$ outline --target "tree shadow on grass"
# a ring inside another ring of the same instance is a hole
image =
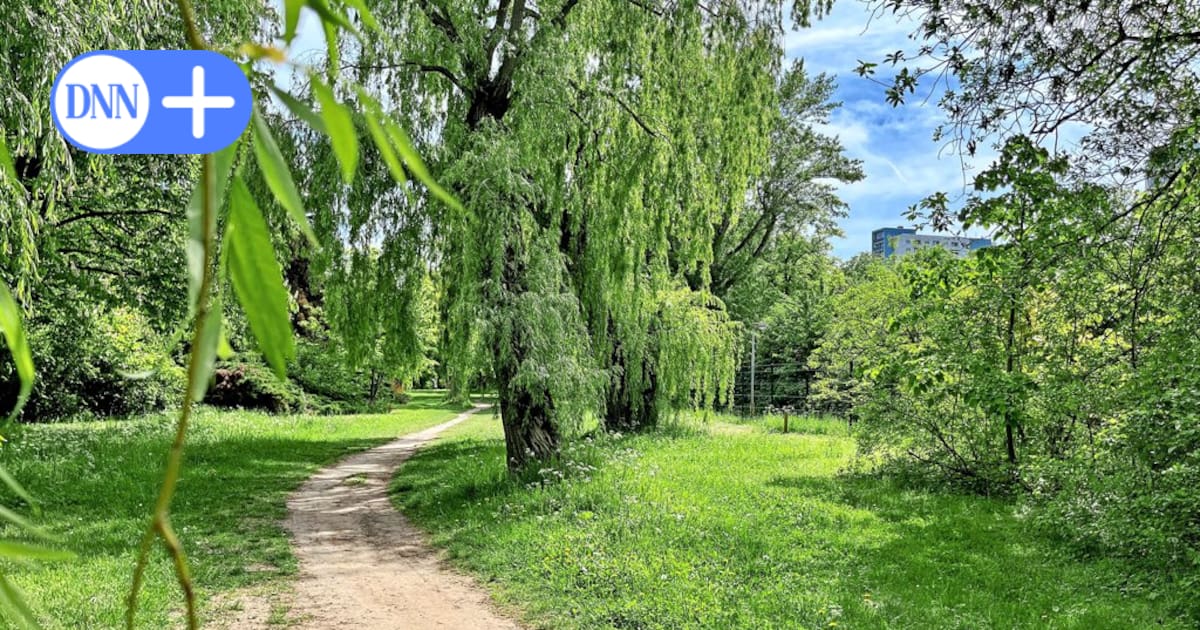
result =
[[[886,478],[785,474],[757,476],[763,470],[788,471],[789,460],[774,452],[757,464],[746,464],[747,452],[764,445],[722,443],[720,449],[682,439],[689,434],[644,433],[614,441],[597,438],[599,480],[541,490],[505,470],[503,441],[468,439],[430,445],[403,467],[392,488],[404,510],[474,571],[502,582],[553,625],[566,619],[557,610],[577,605],[589,623],[614,624],[612,615],[649,624],[702,620],[714,627],[759,627],[763,622],[825,627],[831,620],[850,628],[1132,628],[1157,624],[1190,627],[1140,590],[1125,564],[1106,561],[1081,561],[1024,524],[1009,501],[907,488]],[[609,461],[630,447],[643,453],[647,464]],[[823,445],[793,445],[805,457],[831,457]],[[599,556],[574,556],[592,544]],[[572,569],[578,562],[589,562],[587,575]]]
[[[390,491],[404,509],[423,509],[431,502],[452,505],[474,501],[487,497],[493,498],[508,495],[521,489],[521,485],[505,468],[504,442],[497,440],[464,439],[430,444],[424,447],[417,456],[420,464],[406,463],[392,482]],[[453,479],[454,483],[448,483],[446,479]]]

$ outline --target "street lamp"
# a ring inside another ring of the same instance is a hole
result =
[[[755,398],[756,368],[756,342],[758,333],[764,331],[767,326],[765,322],[753,323],[753,329],[751,333],[752,346],[751,361],[750,388],[750,416],[756,415]]]

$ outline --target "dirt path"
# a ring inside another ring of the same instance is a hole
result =
[[[484,406],[480,406],[445,423],[352,456],[318,472],[289,498],[285,527],[293,535],[293,546],[301,568],[289,614],[289,627],[310,629],[516,629],[520,626],[500,616],[492,606],[488,594],[469,578],[444,567],[439,554],[427,542],[425,536],[392,506],[386,490],[397,468],[421,446],[443,431],[463,421]],[[234,628],[262,627],[267,621],[249,607],[243,610]]]

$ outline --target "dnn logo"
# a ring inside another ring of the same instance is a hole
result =
[[[53,93],[53,110],[60,130],[77,145],[85,149],[102,150],[115,148],[125,144],[136,136],[148,119],[150,95],[143,77],[133,65],[115,56],[98,54],[82,58],[67,67],[59,77]]]
[[[124,85],[118,84],[108,84],[105,90],[95,83],[88,85],[69,83],[67,87],[67,119],[73,119],[88,116],[90,110],[91,119],[96,119],[99,112],[106,119],[120,118],[122,102],[127,113],[137,119],[139,88],[144,87],[135,83],[132,87],[132,98]],[[96,107],[92,107],[93,102]]]
[[[249,83],[241,67],[222,55],[208,51],[100,51],[77,56],[61,72],[52,90],[51,108],[56,125],[66,139],[82,150],[101,153],[180,154],[212,153],[230,145],[241,135],[249,121],[252,108]]]

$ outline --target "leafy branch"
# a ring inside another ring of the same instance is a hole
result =
[[[280,378],[285,378],[286,363],[295,356],[295,345],[288,312],[288,298],[266,220],[235,167],[239,141],[219,153],[202,156],[201,180],[188,208],[189,232],[187,251],[189,274],[189,303],[194,316],[188,365],[186,390],[151,520],[141,540],[126,611],[126,627],[134,628],[139,594],[154,542],[161,538],[172,560],[185,601],[188,629],[199,628],[195,589],[184,549],[170,521],[170,506],[178,484],[193,405],[204,398],[217,355],[229,345],[224,340],[217,270],[227,274],[262,354]],[[289,110],[331,141],[345,184],[351,184],[358,168],[358,139],[352,112],[337,99],[333,87],[310,73],[312,90],[320,106],[319,118],[307,104],[276,87],[271,88]],[[252,117],[253,153],[270,191],[313,245],[319,245],[307,218],[297,186],[266,121],[256,108]],[[459,203],[434,181],[403,131],[383,114],[382,109],[362,91],[359,98],[368,108],[364,113],[380,151],[390,157],[389,166],[397,182],[404,185],[410,172],[444,202],[457,208]],[[293,38],[300,9],[305,4],[319,15],[325,27],[331,58],[336,54],[338,28],[358,34],[347,17],[322,0],[288,0],[285,4],[286,40]],[[209,49],[198,27],[190,0],[175,0],[186,28],[186,40],[195,49]],[[271,46],[249,43],[238,49],[254,59],[284,60],[284,54]],[[227,191],[230,207],[223,240],[217,232],[217,214],[226,201]],[[379,26],[361,2],[352,2],[363,24]],[[225,245],[218,259],[218,241]]]

